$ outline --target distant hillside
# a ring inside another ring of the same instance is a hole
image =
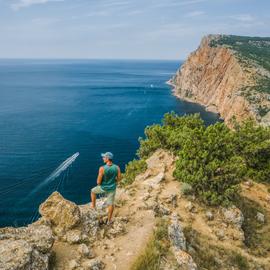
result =
[[[191,53],[184,65],[180,68],[170,82],[175,87],[174,92],[178,97],[203,104],[209,110],[218,112],[227,124],[234,117],[239,121],[250,117],[262,124],[269,125],[270,121],[270,38],[237,36],[229,35],[208,35],[202,39],[201,43],[197,50]]]

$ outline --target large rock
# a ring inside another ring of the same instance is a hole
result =
[[[168,227],[168,232],[169,238],[171,243],[172,251],[178,264],[180,268],[178,269],[187,270],[197,270],[197,266],[190,255],[186,252],[187,248],[186,239],[183,232],[182,227],[179,221],[178,215],[176,213],[172,213],[170,223]]]
[[[92,242],[96,239],[98,228],[98,219],[104,215],[104,209],[102,209],[102,202],[98,202],[100,206],[98,211],[91,209],[89,204],[79,206],[74,203],[63,198],[62,195],[55,191],[45,202],[41,204],[39,210],[43,220],[49,221],[50,224],[54,233],[58,238],[71,244],[76,244],[84,242]]]
[[[47,270],[49,266],[49,260],[51,253],[51,249],[54,242],[54,238],[51,230],[49,226],[33,224],[26,227],[15,228],[9,227],[0,229],[0,270],[26,270],[30,269]]]
[[[241,228],[242,225],[244,221],[244,217],[241,211],[241,210],[234,206],[233,206],[229,208],[223,208],[222,211],[224,218],[224,220],[228,223],[232,224],[239,228]]]
[[[57,192],[53,192],[44,203],[40,204],[39,211],[42,216],[43,217],[51,222],[55,231],[59,234],[63,233],[73,228],[80,223],[81,219],[81,215],[79,207],[74,203],[63,198],[61,194]]]

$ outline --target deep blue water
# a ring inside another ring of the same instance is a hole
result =
[[[98,168],[101,164],[100,152],[109,151],[115,153],[115,162],[123,169],[125,164],[134,158],[138,144],[138,137],[143,136],[144,126],[159,122],[165,112],[174,111],[180,114],[200,112],[207,124],[212,123],[218,120],[218,116],[205,110],[199,105],[178,100],[172,95],[170,89],[165,83],[174,73],[181,63],[177,61],[156,61],[74,60],[0,60],[0,226],[13,225],[17,226],[29,223],[37,218],[37,209],[40,203],[55,189],[59,190],[66,198],[79,203],[89,202],[89,189],[95,185]],[[47,184],[29,197],[29,193],[43,181],[65,160],[77,152],[81,153],[74,163],[58,177]]]

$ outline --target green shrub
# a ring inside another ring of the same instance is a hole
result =
[[[121,182],[121,186],[125,186],[130,185],[134,181],[136,176],[141,173],[142,173],[147,169],[147,165],[144,159],[136,160],[135,158],[134,160],[129,162],[126,166],[125,168],[125,172],[123,176],[123,178]]]
[[[234,133],[230,130],[222,123],[217,123],[215,124],[203,129],[195,129],[190,131],[180,151],[178,152],[179,158],[176,163],[176,168],[174,172],[174,176],[181,181],[188,183],[192,186],[195,193],[207,203],[215,205],[220,203],[227,204],[233,199],[238,192],[238,186],[245,172],[245,164],[243,158],[236,155],[235,151]]]
[[[192,194],[193,190],[191,185],[187,183],[183,183],[181,186],[180,191],[182,192],[180,193],[184,195],[188,195]]]
[[[239,190],[239,184],[243,178],[251,178],[257,181],[269,181],[270,169],[270,127],[266,127],[258,126],[253,122],[249,120],[240,125],[232,122],[235,128],[230,129],[223,123],[218,123],[206,127],[199,114],[187,115],[181,117],[172,112],[165,114],[161,125],[148,126],[145,130],[145,139],[140,138],[140,147],[138,151],[138,155],[141,159],[145,159],[157,149],[160,148],[166,149],[178,156],[174,173],[175,178],[181,181],[189,184],[192,188],[192,192],[205,202],[212,205],[223,204],[228,204],[237,197]],[[127,174],[129,183],[133,181],[137,165],[130,164],[130,171],[135,171]]]
[[[188,130],[204,128],[204,123],[199,114],[187,115],[180,117],[173,112],[171,113],[166,113],[162,121],[162,125],[156,125],[148,126],[145,130],[145,139],[140,138],[140,147],[138,151],[138,156],[142,158],[146,158],[159,148],[167,149],[175,153],[181,149],[181,145],[186,138]]]
[[[243,157],[246,163],[247,167],[247,172],[246,177],[249,177],[256,181],[270,182],[269,176],[270,174],[270,127],[265,127],[256,125],[253,121],[249,120],[241,125],[235,125],[235,133],[236,141],[235,145],[237,153]]]

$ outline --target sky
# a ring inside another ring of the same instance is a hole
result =
[[[58,58],[131,59],[167,59],[184,60],[189,54],[197,48],[202,37],[207,34],[229,34],[255,36],[270,36],[270,0],[265,0],[0,0],[0,58]]]

